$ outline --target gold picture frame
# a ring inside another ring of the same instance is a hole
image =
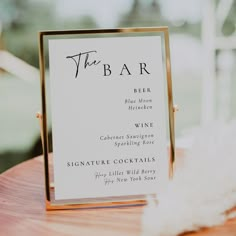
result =
[[[45,42],[51,37],[61,37],[65,38],[69,37],[76,37],[76,35],[84,35],[88,36],[105,35],[115,36],[120,35],[134,35],[138,34],[143,36],[151,34],[160,34],[163,38],[163,48],[165,73],[167,86],[167,102],[169,137],[170,148],[169,149],[169,177],[172,179],[173,175],[175,156],[175,146],[174,113],[176,109],[173,105],[172,85],[171,74],[170,52],[168,27],[144,27],[140,28],[127,28],[105,29],[74,30],[58,31],[43,31],[39,32],[39,56],[40,70],[41,92],[42,111],[36,115],[40,119],[41,137],[43,149],[45,177],[45,186],[46,208],[48,210],[83,208],[111,207],[114,206],[139,205],[145,204],[146,202],[145,196],[136,196],[96,199],[83,199],[83,201],[77,200],[55,200],[54,195],[54,188],[52,171],[50,167],[48,127],[47,99],[46,90],[46,60],[47,62]]]

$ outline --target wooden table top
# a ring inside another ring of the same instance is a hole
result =
[[[44,185],[43,162],[42,157],[37,157],[14,167],[0,175],[0,236],[18,236],[22,235],[26,236],[37,235],[55,235],[60,236],[71,235],[94,236],[92,235],[111,236],[136,236],[141,235],[141,220],[143,207],[106,208],[101,209],[77,210],[70,210],[46,211],[44,200]],[[193,233],[183,234],[186,236],[236,236],[236,220],[231,220],[224,225],[201,231],[197,233]]]

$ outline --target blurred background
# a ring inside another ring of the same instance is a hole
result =
[[[127,27],[142,26],[169,26],[170,36],[172,71],[174,102],[178,104],[180,109],[177,115],[176,124],[176,131],[177,145],[185,147],[191,140],[190,130],[216,120],[229,121],[236,117],[236,0],[118,0],[103,0],[97,1],[85,0],[0,0],[0,7],[0,173],[18,163],[42,153],[40,142],[40,135],[38,122],[34,115],[40,110],[40,87],[38,65],[38,47],[37,32],[42,30]]]

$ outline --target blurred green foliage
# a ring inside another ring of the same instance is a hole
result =
[[[60,19],[55,13],[56,6],[55,8],[56,1],[42,1],[20,0],[1,0],[0,5],[0,21],[2,21],[4,27],[3,28],[2,39],[4,47],[5,48],[18,57],[22,59],[32,65],[38,68],[38,31],[49,30],[63,29],[76,28],[94,28],[97,26],[91,17],[87,16],[80,19]]]
[[[98,26],[92,16],[77,17],[65,18],[61,19],[55,11],[57,2],[56,0],[48,1],[16,0],[0,0],[0,21],[3,25],[3,30],[2,39],[5,47],[11,52],[34,66],[38,67],[38,45],[37,32],[43,30],[90,28],[97,28]],[[145,0],[133,0],[132,6],[129,12],[122,15],[117,25],[117,27],[147,26],[168,25],[171,33],[188,33],[200,38],[201,31],[199,22],[192,24],[186,21],[178,22],[171,22],[162,16],[160,4],[156,1],[152,1],[144,7],[141,3]],[[235,29],[236,15],[236,3],[235,1],[228,17],[223,26],[222,32],[226,35],[229,35],[233,33]]]

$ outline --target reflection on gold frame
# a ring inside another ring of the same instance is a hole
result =
[[[40,69],[41,87],[41,91],[42,113],[38,113],[37,116],[40,119],[41,135],[44,157],[45,181],[46,203],[46,209],[49,210],[70,209],[79,208],[86,208],[109,207],[115,206],[136,205],[141,205],[146,203],[145,196],[130,196],[113,199],[115,198],[89,199],[83,199],[83,203],[78,200],[55,201],[53,193],[54,189],[53,183],[50,182],[52,178],[49,162],[49,145],[47,121],[46,81],[45,68],[45,51],[44,44],[45,37],[55,36],[78,35],[95,35],[102,34],[107,35],[122,34],[131,34],[135,33],[138,34],[163,33],[164,39],[164,53],[167,84],[169,131],[170,142],[169,161],[169,177],[173,178],[175,155],[175,145],[174,122],[174,113],[176,109],[173,105],[171,70],[170,56],[169,39],[168,27],[145,27],[143,28],[130,28],[102,29],[80,30],[54,31],[45,31],[39,32],[39,57]]]

